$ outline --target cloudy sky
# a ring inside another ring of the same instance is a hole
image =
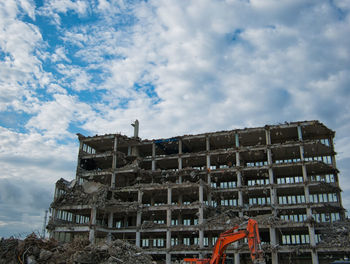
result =
[[[336,132],[336,148],[344,206],[350,208],[350,1],[346,0],[157,0],[142,1],[102,0],[8,0],[0,2],[0,236],[18,235],[41,229],[44,212],[51,202],[55,181],[62,177],[70,180],[74,178],[78,147],[76,133],[91,135],[120,132],[132,136],[131,122],[137,118],[140,122],[140,137],[154,138],[282,123],[286,121],[319,120]]]

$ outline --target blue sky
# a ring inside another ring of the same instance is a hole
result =
[[[155,138],[281,123],[291,121],[318,119],[336,132],[336,149],[344,206],[350,210],[350,33],[350,2],[346,0],[262,0],[209,0],[191,1],[151,0],[147,1],[97,0],[8,0],[0,2],[0,163],[0,236],[18,235],[41,229],[44,212],[51,202],[55,181],[61,178],[74,179],[78,145],[75,133],[90,135],[120,132],[132,136],[131,122],[137,118],[140,122],[140,137]]]

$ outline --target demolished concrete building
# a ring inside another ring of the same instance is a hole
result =
[[[146,140],[117,134],[99,135],[88,137],[78,134],[80,144],[76,176],[72,183],[61,179],[56,184],[54,200],[51,205],[52,215],[48,228],[52,237],[62,241],[70,241],[76,238],[88,238],[92,241],[122,239],[138,246],[160,263],[166,263],[192,256],[208,257],[219,234],[234,225],[242,223],[244,216],[252,217],[258,221],[264,250],[269,263],[329,263],[349,254],[349,229],[343,227],[330,237],[330,230],[340,222],[348,225],[342,205],[333,141],[335,133],[318,121],[302,121],[261,127],[192,135],[187,135],[164,139]],[[237,263],[249,263],[249,249],[243,241],[228,247],[227,254]],[[326,241],[333,238],[337,242]]]

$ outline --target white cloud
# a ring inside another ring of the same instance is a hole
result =
[[[67,173],[73,178],[74,170],[59,170],[67,163],[70,169],[75,165],[77,145],[60,145],[56,140],[75,140],[71,126],[95,134],[120,132],[132,135],[130,123],[136,119],[140,120],[140,135],[145,138],[154,138],[263,125],[295,120],[318,119],[337,131],[336,146],[340,168],[342,185],[346,186],[348,179],[346,161],[350,156],[349,120],[350,46],[350,7],[347,1],[240,1],[181,1],[161,0],[144,2],[112,1],[81,1],[59,0],[46,1],[43,7],[33,13],[33,1],[4,1],[0,3],[0,54],[3,58],[0,62],[0,110],[11,109],[32,114],[25,126],[26,132],[20,133],[2,127],[0,139],[0,162],[9,174],[16,178],[23,174],[27,178],[40,174],[39,179],[50,183]],[[23,12],[32,18],[42,16],[56,24],[57,43],[48,48],[49,42],[44,42],[38,26],[21,21],[19,17]],[[92,13],[94,17],[94,23],[66,24],[62,17],[89,17]],[[45,71],[48,61],[54,70]],[[349,190],[345,189],[344,197],[348,197]],[[18,151],[24,145],[24,153]],[[24,165],[18,168],[18,162]],[[25,154],[31,153],[29,159]]]
[[[67,12],[72,11],[79,15],[80,16],[84,16],[87,14],[89,5],[89,1],[81,0],[74,1],[68,0],[52,0],[48,1],[45,1],[45,2],[44,6],[39,9],[38,12],[39,15],[50,17],[57,25],[60,25],[61,21],[61,19],[60,15],[63,14],[67,14]]]

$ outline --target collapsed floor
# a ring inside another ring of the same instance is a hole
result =
[[[144,264],[151,264],[152,260],[150,256],[143,253],[141,249],[122,240],[116,240],[109,244],[104,243],[92,246],[88,240],[75,240],[69,243],[60,243],[54,239],[46,240],[39,239],[36,235],[32,234],[23,240],[13,239],[15,238],[3,239],[0,242],[0,264],[15,264],[19,263],[24,264],[87,264],[109,264],[118,263],[133,264],[137,263]]]

